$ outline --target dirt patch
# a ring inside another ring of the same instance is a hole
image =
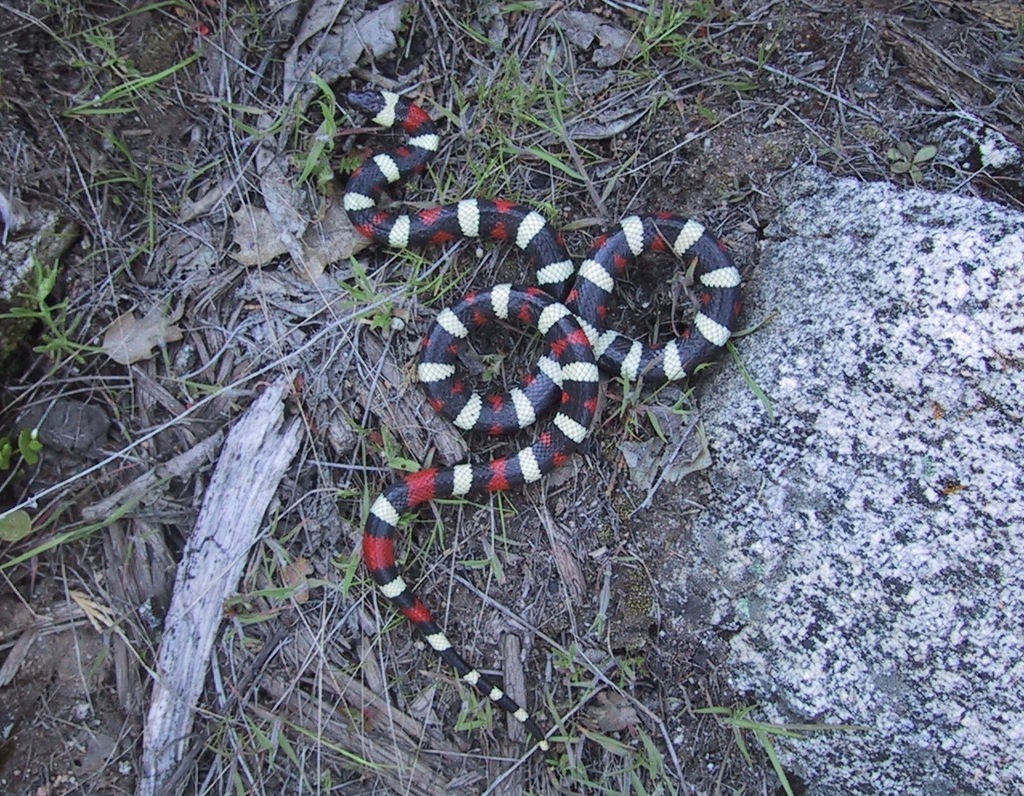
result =
[[[54,614],[36,615],[24,605],[7,599],[2,607],[5,619],[0,638],[8,652],[4,665],[4,687],[0,689],[0,711],[7,737],[3,749],[3,769],[0,778],[7,793],[70,793],[82,788],[89,792],[128,792],[133,780],[131,758],[124,734],[128,729],[124,711],[118,703],[110,665],[106,660],[110,652],[108,641],[90,627],[82,610],[65,609],[61,597],[41,588],[34,596],[33,604],[57,606]]]
[[[779,785],[764,758],[745,763],[729,729],[697,708],[745,703],[728,689],[723,645],[701,628],[699,595],[664,595],[657,585],[665,556],[686,556],[689,514],[708,498],[699,473],[655,489],[655,507],[637,510],[651,490],[637,484],[622,445],[657,438],[650,409],[682,396],[638,394],[612,382],[589,448],[551,478],[509,496],[431,509],[409,524],[399,564],[471,660],[520,670],[531,707],[563,720],[566,756],[553,774],[536,758],[516,769],[502,762],[522,754],[502,725],[371,598],[356,552],[368,504],[396,468],[462,455],[408,383],[421,336],[441,308],[472,288],[531,277],[524,262],[472,246],[411,254],[344,252],[312,283],[293,264],[316,246],[307,229],[332,213],[347,170],[387,138],[327,99],[310,74],[324,78],[336,97],[368,83],[410,91],[440,122],[443,146],[426,175],[393,197],[417,206],[497,194],[538,207],[564,229],[573,255],[580,259],[598,234],[626,213],[660,209],[699,217],[727,243],[745,274],[757,267],[760,232],[778,208],[772,184],[794,164],[815,163],[836,173],[975,194],[1020,208],[1024,71],[1019,3],[850,3],[822,10],[805,3],[735,3],[649,11],[611,2],[531,10],[522,6],[348,3],[334,16],[209,1],[133,11],[112,4],[0,6],[0,151],[8,177],[0,191],[33,218],[62,218],[82,231],[49,290],[22,300],[14,356],[2,371],[0,437],[11,449],[0,475],[0,507],[19,507],[32,532],[5,538],[0,634],[5,680],[0,687],[0,784],[9,793],[133,792],[153,664],[178,559],[210,482],[206,464],[162,470],[229,425],[269,376],[286,371],[294,386],[291,407],[308,432],[225,621],[177,787],[186,792],[304,792],[363,787],[483,792],[491,782],[540,793],[628,789],[634,775],[648,787],[700,793],[772,791]],[[182,333],[155,339],[150,355],[119,365],[102,346],[111,323],[127,314],[162,319]],[[619,301],[618,315],[665,338],[683,317],[649,308],[679,298],[641,273]],[[279,254],[235,260],[238,220],[255,209],[266,212]],[[524,373],[534,349],[501,331],[480,354],[480,373],[502,359]],[[684,600],[694,621],[686,627],[666,627],[658,610],[664,600]],[[38,231],[6,216],[2,257]],[[401,750],[388,767],[359,764],[371,742]],[[102,417],[102,431],[82,446],[71,416]],[[506,443],[472,439],[474,458],[516,449],[526,437]],[[308,588],[297,598],[296,571],[307,572]]]

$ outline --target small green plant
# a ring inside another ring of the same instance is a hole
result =
[[[890,167],[891,172],[896,175],[908,174],[916,185],[923,177],[922,166],[935,158],[939,149],[934,145],[929,144],[921,147],[915,151],[912,145],[905,141],[901,141],[896,146],[889,149],[886,154]]]
[[[39,453],[42,449],[42,444],[38,439],[38,429],[22,429],[17,436],[17,449],[26,463],[33,465],[39,461]],[[8,469],[11,465],[13,460],[14,445],[9,438],[0,439],[0,470]]]
[[[402,472],[415,472],[423,468],[419,463],[405,456],[400,442],[385,424],[380,429],[380,447],[389,467]]]
[[[502,60],[493,80],[482,86],[472,101],[459,94],[459,110],[454,122],[464,118],[472,142],[486,142],[486,148],[478,148],[478,155],[468,157],[466,167],[473,176],[468,180],[453,169],[438,170],[438,189],[441,196],[500,196],[515,201],[528,202],[549,219],[557,218],[559,199],[557,194],[544,198],[526,195],[522,175],[532,172],[560,175],[554,184],[559,191],[586,182],[569,151],[558,143],[568,139],[564,121],[567,93],[559,78],[546,71],[531,75],[524,73],[518,57],[510,56]],[[585,147],[577,141],[578,154],[584,162],[590,160]]]
[[[757,721],[748,717],[758,706],[721,707],[714,706],[694,710],[699,714],[720,716],[725,724],[733,729],[737,745],[747,764],[752,766],[753,760],[743,735],[744,731],[752,733],[765,752],[787,796],[795,796],[777,752],[773,738],[785,738],[797,740],[804,738],[808,733],[830,731],[865,731],[871,728],[856,725],[830,724],[791,724],[783,725]]]
[[[16,543],[29,536],[34,531],[30,515],[25,510],[16,510],[0,517],[0,541],[11,543]]]
[[[698,92],[694,100],[698,115],[706,122],[710,125],[714,125],[718,123],[720,118],[719,113],[713,108],[704,103],[704,97],[702,92]]]
[[[305,182],[315,174],[317,188],[322,191],[334,176],[331,162],[337,131],[335,112],[337,105],[335,94],[328,84],[315,73],[310,76],[321,92],[321,97],[315,100],[322,116],[322,121],[313,135],[307,152],[301,163],[302,171],[298,180],[299,185]]]
[[[640,46],[642,59],[646,61],[658,56],[667,56],[682,60],[693,60],[692,52],[696,43],[695,35],[701,23],[707,22],[714,17],[714,4],[703,2],[689,3],[686,8],[674,3],[653,4],[643,20],[637,33],[637,40]]]
[[[345,305],[359,313],[359,322],[367,325],[375,331],[387,331],[401,325],[402,320],[396,312],[393,302],[387,299],[377,288],[364,265],[355,258],[351,258],[352,275],[349,281],[341,283],[341,287],[353,298]]]
[[[90,29],[83,31],[81,35],[83,40],[102,54],[105,58],[102,62],[97,64],[80,57],[74,57],[71,61],[71,66],[82,69],[92,69],[109,70],[122,77],[129,76],[132,70],[126,59],[117,53],[116,38],[110,28],[102,25],[98,25]]]
[[[98,353],[101,349],[77,343],[71,339],[77,324],[68,320],[68,303],[64,301],[53,305],[48,303],[60,270],[59,263],[49,267],[34,259],[34,270],[30,283],[34,289],[22,292],[23,305],[10,308],[8,312],[0,314],[0,320],[16,320],[40,323],[43,327],[42,344],[34,348],[35,352],[45,354],[55,361],[69,356],[79,363],[84,363],[83,353]]]
[[[84,539],[118,521],[137,508],[138,500],[128,500],[103,519],[95,523],[82,525],[67,520],[63,507],[58,507],[43,514],[41,513],[32,518],[22,509],[16,509],[0,515],[0,537],[9,540],[12,530],[22,533],[22,537],[35,533],[39,534],[42,541],[24,552],[0,559],[0,572],[11,570],[49,551]],[[65,531],[54,530],[60,528],[71,528]]]
[[[789,13],[788,6],[784,6],[771,26],[767,26],[766,36],[758,46],[757,60],[757,71],[760,72],[779,49],[779,42],[789,38]]]
[[[462,708],[456,720],[455,729],[460,732],[471,732],[479,730],[490,730],[494,727],[495,719],[495,710],[490,700],[486,699],[481,700],[475,689],[467,686],[463,690],[464,699]]]
[[[152,75],[128,75],[123,82],[104,92],[65,111],[63,115],[72,118],[115,116],[137,113],[136,100],[148,97],[148,92],[158,87],[164,80],[194,63],[200,56],[192,54],[176,64]]]

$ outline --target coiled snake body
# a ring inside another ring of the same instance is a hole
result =
[[[417,373],[432,405],[462,429],[499,433],[524,427],[557,405],[553,418],[534,443],[511,456],[480,463],[431,468],[397,478],[372,504],[363,537],[363,560],[382,593],[420,631],[432,649],[470,685],[521,722],[543,750],[549,749],[545,734],[535,720],[490,678],[463,660],[423,602],[412,593],[397,569],[394,542],[400,516],[432,500],[502,491],[536,481],[567,460],[586,438],[597,406],[600,370],[649,385],[688,378],[697,366],[718,356],[735,328],[740,312],[740,275],[724,248],[698,222],[665,213],[624,218],[615,230],[599,238],[590,256],[576,270],[559,234],[536,210],[500,200],[470,199],[409,214],[388,213],[378,205],[383,189],[423,169],[440,144],[434,124],[421,108],[387,91],[350,92],[348,104],[365,112],[382,128],[400,124],[409,137],[407,144],[371,157],[350,176],[343,203],[356,229],[379,244],[409,249],[471,237],[512,242],[529,256],[538,287],[499,286],[466,296],[458,305],[442,311],[424,341]],[[643,253],[669,250],[682,260],[696,258],[695,278],[699,307],[692,324],[663,346],[650,347],[604,327],[609,298],[617,278]],[[456,373],[455,359],[471,331],[495,319],[517,321],[540,330],[549,348],[525,383],[503,395],[484,397],[468,388]]]

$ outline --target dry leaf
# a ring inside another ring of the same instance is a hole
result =
[[[188,195],[183,196],[179,205],[178,222],[183,224],[209,212],[222,201],[229,192],[232,184],[229,180],[225,179],[207,188],[194,202]]]
[[[268,139],[255,155],[260,184],[260,194],[273,222],[279,240],[296,258],[301,256],[299,240],[307,228],[308,214],[305,189],[296,184],[296,176],[290,164],[290,158],[283,157]]]
[[[0,687],[5,687],[10,684],[17,675],[21,666],[25,661],[35,642],[42,633],[38,628],[28,628],[19,634],[18,639],[8,650],[0,670]]]
[[[665,445],[659,438],[653,437],[643,441],[637,441],[625,440],[619,443],[618,448],[628,469],[629,476],[632,482],[642,489],[650,489],[655,482],[658,471],[662,464],[662,455]]]
[[[6,244],[8,235],[19,231],[28,222],[28,215],[27,208],[16,198],[8,199],[4,191],[0,190],[0,221],[3,227],[0,244]]]
[[[287,586],[293,588],[293,601],[299,605],[309,599],[309,585],[307,580],[311,567],[308,560],[300,557],[284,567],[281,573],[282,582]]]
[[[587,724],[603,733],[618,732],[633,727],[640,723],[640,718],[636,710],[629,702],[627,698],[614,691],[604,691],[597,694],[593,702],[587,709]]]
[[[295,270],[313,282],[320,277],[328,265],[347,258],[368,245],[369,241],[353,227],[340,201],[333,197],[326,201],[319,218],[309,225],[301,241],[301,250],[306,272],[297,264]],[[243,207],[232,215],[235,225],[233,241],[239,249],[231,254],[232,258],[245,266],[262,266],[288,251],[281,239],[271,213],[261,208]]]
[[[388,54],[397,46],[396,33],[401,26],[406,0],[394,0],[364,15],[356,22],[355,29],[362,49],[371,54],[376,58],[380,58]]]
[[[569,126],[572,140],[604,140],[619,135],[627,130],[643,118],[647,112],[646,108],[634,109],[624,106],[612,112],[603,114],[601,120],[574,121]]]
[[[288,251],[278,235],[276,227],[269,212],[265,209],[246,206],[233,213],[234,227],[233,243],[238,246],[238,251],[232,252],[230,256],[241,264],[248,266],[262,266]]]
[[[369,245],[370,241],[353,227],[339,197],[333,197],[328,199],[318,219],[308,227],[302,241],[306,270],[305,276],[312,281],[316,281],[323,273],[327,266],[347,258]]]
[[[393,0],[352,20],[339,21],[339,9],[336,0],[315,0],[307,12],[295,40],[284,57],[284,70],[285,102],[290,101],[292,92],[308,85],[308,73],[315,72],[328,83],[349,74],[363,53],[369,53],[379,60],[394,50],[397,44],[396,33],[400,29],[407,0]]]
[[[115,615],[109,607],[98,602],[81,592],[70,590],[69,595],[76,604],[82,609],[96,633],[104,633],[116,624]]]
[[[562,29],[571,43],[582,49],[589,49],[596,38],[600,46],[595,50],[592,59],[596,65],[605,67],[612,66],[623,60],[636,57],[640,51],[634,35],[628,31],[594,14],[576,11],[562,11],[555,15],[554,20]]]
[[[141,319],[137,319],[133,312],[129,311],[118,317],[110,326],[104,336],[102,348],[110,357],[121,364],[129,364],[150,358],[154,353],[153,349],[182,339],[182,332],[175,322],[180,319],[183,312],[183,306],[168,316],[164,316],[164,308],[158,304]]]

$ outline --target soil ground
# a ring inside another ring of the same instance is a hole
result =
[[[342,108],[325,111],[309,72],[325,76],[336,97],[365,84],[407,90],[440,122],[443,146],[428,175],[395,197],[420,207],[477,195],[504,196],[544,209],[580,258],[600,232],[627,213],[660,209],[698,217],[724,240],[747,276],[757,267],[762,230],[777,210],[773,186],[792,166],[813,163],[833,173],[975,195],[1019,209],[1024,203],[1019,148],[1024,136],[1024,24],[1020,2],[901,2],[549,3],[408,3],[391,19],[392,3],[335,3],[327,20],[319,3],[282,7],[222,0],[139,4],[13,1],[0,3],[0,129],[5,269],[13,269],[17,241],[42,242],[52,221],[76,232],[62,250],[52,290],[40,292],[37,270],[0,307],[3,318],[19,313],[18,340],[0,348],[0,437],[13,448],[0,477],[0,507],[26,512],[30,530],[7,520],[0,543],[0,790],[11,794],[134,793],[153,665],[179,556],[209,485],[208,465],[166,476],[123,510],[102,501],[231,424],[271,375],[285,372],[295,385],[290,410],[305,426],[302,449],[283,483],[224,622],[177,785],[184,793],[427,792],[440,780],[452,792],[586,792],[777,793],[782,786],[764,751],[747,735],[748,760],[727,723],[699,708],[752,706],[758,697],[729,690],[724,640],[701,626],[662,623],[662,609],[683,598],[658,590],[665,557],[687,555],[687,517],[713,498],[699,473],[659,487],[651,507],[627,452],[663,433],[680,437],[695,419],[700,395],[635,393],[611,381],[591,443],[563,472],[509,496],[436,508],[410,523],[401,563],[470,658],[493,666],[523,647],[523,677],[535,711],[567,717],[565,757],[553,770],[534,757],[515,767],[523,749],[376,601],[357,564],[361,519],[395,464],[461,454],[459,441],[395,425],[396,411],[423,402],[408,384],[418,341],[437,312],[468,289],[531,276],[509,253],[465,246],[406,257],[374,249],[338,258],[339,238],[303,250],[324,255],[325,275],[311,280],[277,244],[287,231],[293,244],[341,192],[345,173],[368,152],[394,143]],[[661,329],[686,300],[656,261],[618,298],[614,323],[632,332]],[[379,694],[420,729],[412,749],[395,745],[393,771],[366,762],[360,737],[388,741],[394,724],[357,714],[353,682]],[[505,359],[513,381],[537,350],[511,330],[498,330],[477,346],[481,379]],[[518,443],[472,439],[474,458],[515,450]],[[273,232],[245,224],[266,207]],[[363,38],[352,54],[343,41],[356,28]],[[22,430],[38,430],[35,452]]]

